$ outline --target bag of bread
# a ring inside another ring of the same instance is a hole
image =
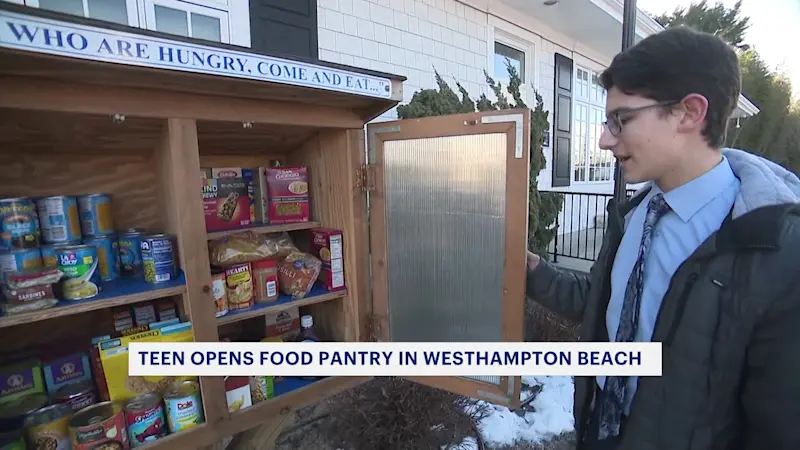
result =
[[[218,239],[209,242],[209,258],[212,265],[223,267],[235,264],[247,263],[270,258],[281,258],[292,252],[298,251],[288,233],[284,232],[261,234],[250,231],[244,231]]]
[[[292,296],[293,299],[302,298],[308,295],[319,275],[323,263],[317,258],[311,254],[295,251],[288,255],[278,263],[278,268],[279,288],[284,294]]]

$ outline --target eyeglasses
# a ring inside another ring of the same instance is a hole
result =
[[[616,111],[602,124],[607,127],[613,136],[617,136],[621,133],[623,126],[623,117],[628,116],[631,114],[654,107],[662,107],[673,106],[681,101],[666,101],[631,109],[622,109]]]

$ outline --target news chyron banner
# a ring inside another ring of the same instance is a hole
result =
[[[472,342],[458,343],[433,342],[429,343],[318,342],[314,343],[228,342],[183,342],[177,343],[155,342],[134,342],[129,344],[129,376],[253,376],[269,374],[275,376],[521,376],[662,376],[662,343],[476,343]]]

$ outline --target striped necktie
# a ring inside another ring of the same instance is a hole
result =
[[[643,289],[644,267],[651,241],[652,232],[659,219],[670,209],[662,194],[660,193],[651,198],[644,223],[642,236],[637,260],[633,268],[627,284],[615,342],[632,342],[637,330],[641,299]],[[627,376],[608,376],[605,381],[603,400],[600,413],[599,440],[618,435],[620,426],[627,382]]]

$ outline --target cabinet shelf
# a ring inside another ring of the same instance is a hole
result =
[[[103,284],[103,291],[97,296],[86,300],[68,301],[59,302],[56,306],[45,309],[0,317],[0,328],[72,315],[124,305],[132,304],[185,293],[186,289],[186,279],[182,270],[175,280],[162,283],[149,283],[141,279],[120,278]]]
[[[258,233],[272,233],[288,231],[306,230],[320,226],[320,223],[316,221],[311,221],[307,222],[303,222],[286,224],[272,225],[257,225],[229,230],[209,232],[207,234],[208,240],[217,239],[235,234],[240,232],[251,231]]]
[[[248,319],[287,310],[294,307],[298,307],[321,303],[343,297],[347,295],[347,290],[335,291],[331,292],[322,287],[315,285],[307,297],[299,299],[293,299],[289,296],[284,294],[280,295],[279,299],[274,302],[261,304],[256,304],[251,308],[244,310],[231,311],[217,319],[218,326],[245,320]]]

